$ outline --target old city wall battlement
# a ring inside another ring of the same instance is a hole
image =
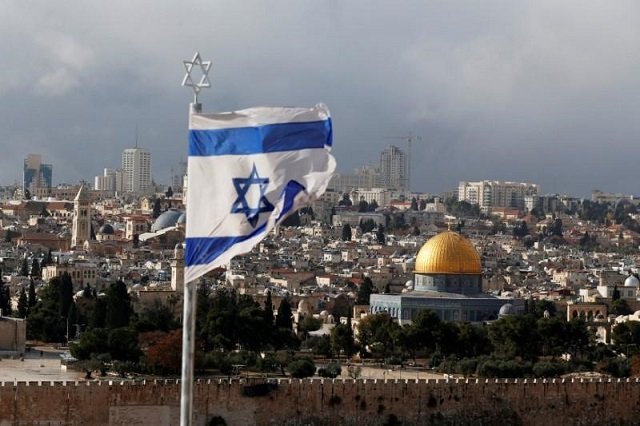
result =
[[[381,425],[395,418],[405,424],[499,424],[546,425],[551,421],[555,424],[637,424],[640,417],[640,382],[636,379],[626,380],[588,379],[505,379],[399,380],[283,379],[267,383],[259,379],[221,380],[197,380],[194,385],[194,424],[203,425],[214,416],[221,416],[229,425],[242,424],[277,425],[290,424],[335,425]],[[24,424],[123,425],[140,424],[179,425],[180,382],[172,380],[151,381],[43,382],[0,382],[0,425]]]

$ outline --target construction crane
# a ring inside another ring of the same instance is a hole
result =
[[[417,142],[422,140],[421,136],[412,134],[414,132],[410,132],[407,136],[395,136],[387,138],[389,139],[396,139],[403,140],[407,142],[408,150],[407,154],[406,167],[407,170],[405,180],[405,188],[408,192],[412,189],[410,187],[411,181],[411,177],[412,147],[413,143]]]

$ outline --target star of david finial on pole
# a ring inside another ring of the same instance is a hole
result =
[[[211,61],[202,61],[199,52],[196,52],[192,60],[191,61],[183,60],[186,73],[182,82],[182,86],[189,87],[194,91],[194,105],[198,105],[198,95],[201,90],[205,88],[210,88],[211,84],[208,76],[211,66]],[[196,82],[193,80],[197,80],[197,76],[193,76],[192,72],[198,69],[200,70],[200,79]]]

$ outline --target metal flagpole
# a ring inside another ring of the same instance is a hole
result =
[[[184,284],[183,323],[183,336],[181,382],[180,422],[181,426],[191,426],[193,414],[193,385],[194,369],[196,310],[197,293],[195,280]],[[182,82],[182,86],[191,87],[194,93],[194,102],[190,104],[190,109],[189,114],[196,114],[202,112],[202,106],[198,101],[198,95],[201,89],[212,87],[207,76],[211,66],[211,61],[202,61],[197,51],[191,61],[183,61],[186,70],[186,74]],[[192,79],[191,73],[194,67],[199,67],[202,73],[201,79],[196,84]]]

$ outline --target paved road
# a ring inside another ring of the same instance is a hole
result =
[[[62,351],[54,349],[50,347],[36,347],[25,353],[23,360],[19,358],[14,359],[6,358],[0,358],[0,382],[4,381],[8,382],[21,381],[69,381],[82,380],[83,376],[82,372],[70,370],[66,371],[62,368],[61,359],[59,355]]]

